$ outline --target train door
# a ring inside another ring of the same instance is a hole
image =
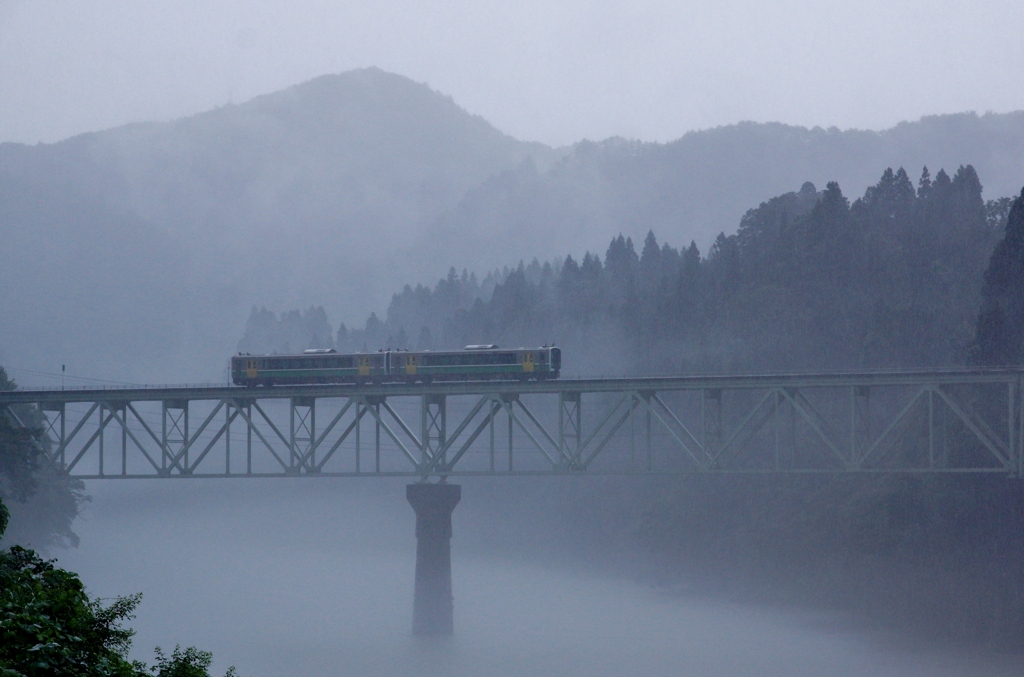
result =
[[[247,359],[245,367],[246,377],[248,379],[253,379],[257,378],[258,371],[257,366],[257,361],[252,359]]]
[[[417,368],[416,359],[414,355],[405,355],[406,371],[405,369],[407,375],[415,375],[417,372]]]
[[[523,372],[530,373],[535,371],[535,354],[531,352],[527,352],[523,354]]]
[[[358,370],[358,376],[369,376],[371,372],[370,361],[371,360],[370,356],[360,356],[357,358]]]

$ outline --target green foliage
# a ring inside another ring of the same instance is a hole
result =
[[[123,622],[130,619],[141,595],[118,598],[109,607],[89,599],[77,575],[55,567],[52,562],[42,560],[34,552],[16,546],[0,555],[0,666],[5,672],[0,674],[23,677],[70,675],[80,676],[135,675],[135,670],[126,657],[133,631],[122,627]]]
[[[982,305],[978,315],[972,361],[980,365],[1018,365],[1024,363],[1024,188],[1006,213],[1004,238],[996,245],[984,277],[985,282],[982,292]],[[995,212],[995,220],[1004,205],[997,205],[989,212]]]
[[[998,236],[993,227],[1006,207],[1002,202],[984,204],[981,184],[973,167],[963,166],[951,176],[940,170],[934,180],[925,168],[916,189],[904,169],[884,171],[878,182],[851,204],[834,181],[820,191],[807,182],[797,191],[774,198],[745,213],[734,236],[721,234],[703,259],[694,243],[679,250],[648,233],[639,256],[632,241],[620,235],[612,239],[603,257],[588,252],[579,262],[571,256],[553,263],[533,262],[493,274],[479,287],[471,276],[451,274],[433,289],[420,286],[395,295],[383,321],[372,315],[363,330],[338,330],[339,350],[395,346],[399,338],[428,334],[437,348],[469,344],[534,345],[555,341],[565,349],[566,372],[586,374],[939,366],[962,363],[971,345],[978,308],[981,274]]]
[[[13,416],[0,414],[0,497],[10,503],[10,528],[4,541],[43,548],[55,545],[77,545],[78,537],[70,527],[78,513],[80,504],[86,500],[83,483],[68,476],[52,463],[47,455],[52,443],[44,433],[42,415],[36,407],[27,405],[11,407]],[[17,386],[0,366],[0,390],[14,390]]]
[[[9,415],[0,415],[0,496],[23,502],[35,491],[36,485],[34,475],[39,465],[39,457],[37,446],[42,443],[42,430],[37,426],[32,426],[31,422],[21,421],[30,425],[16,425]],[[0,366],[0,391],[14,390],[17,386],[8,376],[4,369]],[[21,413],[23,417],[27,412],[23,409],[15,414]]]
[[[155,664],[147,670],[144,665],[137,663],[136,667],[141,670],[143,674],[155,677],[209,677],[208,669],[212,662],[212,654],[192,647],[183,650],[177,644],[170,657],[166,656],[159,646],[155,650],[157,659]],[[233,677],[236,673],[234,666],[228,668],[225,677]]]
[[[157,649],[157,663],[151,668],[140,662],[130,662],[127,657],[134,631],[122,625],[134,617],[134,611],[141,600],[141,594],[119,597],[107,605],[89,598],[79,577],[74,573],[55,567],[53,561],[44,560],[30,550],[16,546],[0,554],[0,677],[207,677],[212,655],[191,647],[183,651],[177,646],[169,658]],[[7,518],[7,507],[0,500],[0,536],[4,534]],[[229,668],[227,675],[235,675],[234,668]]]
[[[1009,213],[1016,200],[1011,197],[1003,197],[998,199],[988,201],[985,208],[986,212],[986,219],[989,227],[993,232],[1000,233],[1004,232],[1007,224]]]

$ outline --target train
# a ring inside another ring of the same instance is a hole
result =
[[[232,357],[230,366],[232,382],[236,385],[248,387],[282,385],[337,384],[428,383],[436,381],[467,381],[496,380],[541,381],[558,378],[561,365],[561,350],[553,345],[534,348],[502,349],[492,344],[468,345],[464,349],[435,351],[383,350],[372,353],[339,353],[332,349],[310,349],[295,355],[253,355],[240,353]]]

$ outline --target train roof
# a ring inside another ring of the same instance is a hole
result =
[[[338,353],[335,349],[309,349],[299,353],[274,353],[270,354],[248,353],[238,353],[232,358],[257,357],[267,357],[290,358],[330,355],[335,356],[378,355],[386,353],[405,353],[460,354],[466,352],[510,351],[512,352],[528,350],[545,350],[558,347],[553,345],[537,347],[500,348],[493,344],[485,344],[481,345],[468,345],[462,349],[440,350],[417,350],[411,351],[406,349],[388,350],[381,350],[370,352]]]

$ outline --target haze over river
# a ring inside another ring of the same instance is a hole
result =
[[[83,541],[77,550],[57,552],[60,564],[80,573],[91,593],[105,597],[142,591],[144,595],[135,626],[134,657],[150,661],[154,646],[194,645],[214,652],[216,675],[233,663],[245,676],[336,675],[542,675],[871,676],[1024,675],[1024,661],[1013,657],[968,655],[927,646],[906,647],[877,633],[863,634],[825,616],[695,600],[661,591],[626,575],[617,576],[558,557],[541,540],[537,508],[493,509],[492,493],[535,480],[520,477],[501,485],[491,480],[463,481],[463,501],[454,513],[453,566],[457,635],[439,643],[410,636],[415,545],[413,512],[404,499],[404,480],[107,481],[87,483],[93,500],[75,526]]]

